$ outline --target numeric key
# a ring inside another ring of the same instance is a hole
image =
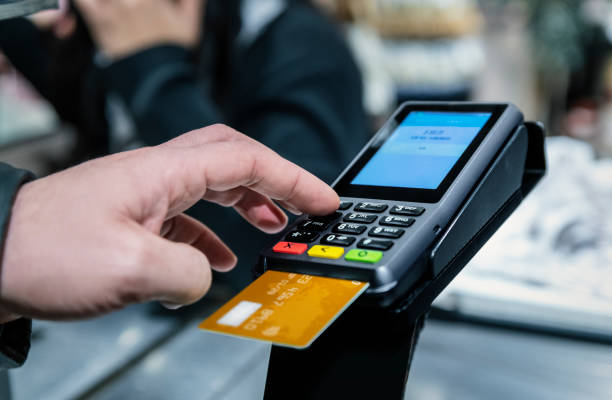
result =
[[[377,219],[376,215],[365,214],[361,213],[350,213],[345,216],[343,220],[345,222],[356,222],[365,223],[367,224],[372,223]]]
[[[327,222],[319,221],[307,220],[298,225],[298,229],[313,232],[320,232],[326,229],[327,228],[329,224]]]
[[[357,235],[361,234],[367,229],[366,226],[357,224],[345,223],[341,223],[334,226],[333,231],[335,233],[348,234],[352,234]]]
[[[332,222],[342,217],[342,213],[340,212],[333,212],[333,213],[323,216],[316,216],[310,215],[310,219],[314,221],[326,222],[327,223]]]
[[[325,236],[321,239],[321,243],[324,244],[336,245],[346,247],[346,246],[350,246],[356,239],[357,238],[344,235],[342,235],[330,234]]]
[[[339,206],[338,209],[339,210],[347,210],[354,204],[351,202],[345,201],[341,201]]]
[[[422,215],[425,211],[425,208],[421,207],[413,206],[400,206],[396,205],[391,208],[390,213],[390,214],[401,215],[414,216],[418,216]]]
[[[381,225],[392,226],[404,227],[408,227],[414,224],[415,220],[414,218],[394,216],[387,216],[382,218],[379,222]]]
[[[364,202],[360,202],[362,203],[358,203],[355,207],[355,211],[361,211],[370,212],[381,213],[385,211],[388,207],[386,204],[380,203]]]
[[[402,229],[390,227],[374,227],[369,232],[369,236],[395,239],[400,237],[406,232]]]

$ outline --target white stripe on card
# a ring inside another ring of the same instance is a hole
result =
[[[230,326],[235,327],[239,326],[263,305],[258,303],[247,301],[241,301],[222,317],[217,321],[217,324]]]

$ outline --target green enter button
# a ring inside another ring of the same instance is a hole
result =
[[[345,259],[349,261],[354,261],[368,263],[376,263],[382,258],[383,254],[381,251],[366,250],[358,249],[352,249],[346,254]]]

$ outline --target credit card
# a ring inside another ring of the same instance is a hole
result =
[[[200,329],[223,334],[273,343],[277,345],[302,349],[307,347],[351,304],[367,289],[370,283],[276,271],[267,271],[251,284],[199,325]]]

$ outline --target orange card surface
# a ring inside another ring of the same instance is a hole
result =
[[[297,348],[306,348],[352,303],[367,289],[369,283],[275,271],[267,271],[250,285],[200,324],[199,328],[217,333],[257,340],[271,342],[278,345]]]

